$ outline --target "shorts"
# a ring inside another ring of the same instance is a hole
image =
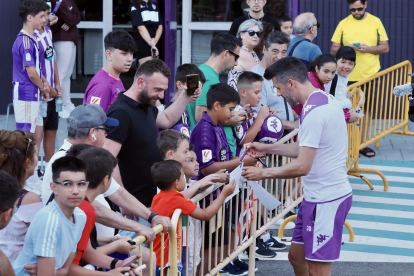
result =
[[[35,132],[36,126],[43,126],[43,119],[40,115],[40,102],[36,101],[29,101],[13,100],[13,104],[16,123],[16,129],[19,130],[28,132],[33,133]]]
[[[59,119],[58,112],[56,112],[56,103],[55,99],[51,100],[46,104],[48,104],[47,113],[47,117],[44,117],[43,120],[44,131],[49,130],[56,130],[58,129],[58,125]]]
[[[318,203],[309,202],[304,199],[300,207],[297,218],[292,239],[292,243],[304,244],[305,254],[305,258],[310,261],[327,262],[332,262],[338,259],[340,255],[343,227],[344,222],[352,204],[352,192],[342,197],[331,201]]]

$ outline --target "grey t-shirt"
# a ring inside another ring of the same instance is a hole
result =
[[[277,115],[280,119],[285,120],[294,121],[292,110],[289,104],[285,101],[283,97],[277,96],[276,88],[273,85],[272,80],[268,80],[264,79],[263,83],[262,92],[262,98],[258,106],[253,108],[257,111],[259,111],[262,105],[266,105],[273,108],[277,111]],[[257,64],[250,71],[258,74],[263,76],[266,69]]]

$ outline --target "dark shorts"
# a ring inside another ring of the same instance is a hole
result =
[[[322,262],[332,262],[339,259],[342,240],[343,226],[352,204],[352,193],[332,201],[319,203],[309,202],[304,199],[299,209],[292,239],[292,243],[304,244],[305,258],[308,260]]]
[[[138,59],[140,59],[152,56],[151,48],[148,44],[141,36],[139,32],[134,32],[134,39],[137,45],[138,50],[135,52],[134,57]],[[155,37],[158,26],[149,25],[151,26],[146,26],[149,33],[151,37]],[[159,43],[155,46],[159,49]]]
[[[48,107],[47,110],[47,117],[44,117],[43,120],[44,131],[49,130],[56,130],[58,129],[58,125],[59,119],[58,112],[56,112],[56,100],[54,99],[47,103]]]

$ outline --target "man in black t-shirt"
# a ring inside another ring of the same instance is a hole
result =
[[[277,20],[271,16],[264,13],[263,9],[267,2],[267,0],[246,0],[246,1],[250,8],[249,9],[249,13],[238,18],[234,20],[231,26],[229,33],[233,35],[234,36],[236,36],[240,25],[246,20],[250,19],[254,19],[267,22],[270,23],[274,25],[274,30],[281,31],[280,26]]]

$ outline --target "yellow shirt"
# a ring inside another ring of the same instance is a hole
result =
[[[387,41],[388,39],[385,29],[380,19],[366,12],[367,16],[364,20],[357,20],[351,15],[341,21],[338,25],[332,38],[332,42],[341,44],[341,36],[342,38],[342,44],[346,46],[355,42],[363,43],[369,46],[377,46],[380,41]],[[381,69],[379,55],[376,55],[368,53],[362,53],[356,50],[356,65],[353,71],[351,72],[349,81],[359,81],[375,74]],[[378,34],[379,35],[379,42],[378,40]]]

